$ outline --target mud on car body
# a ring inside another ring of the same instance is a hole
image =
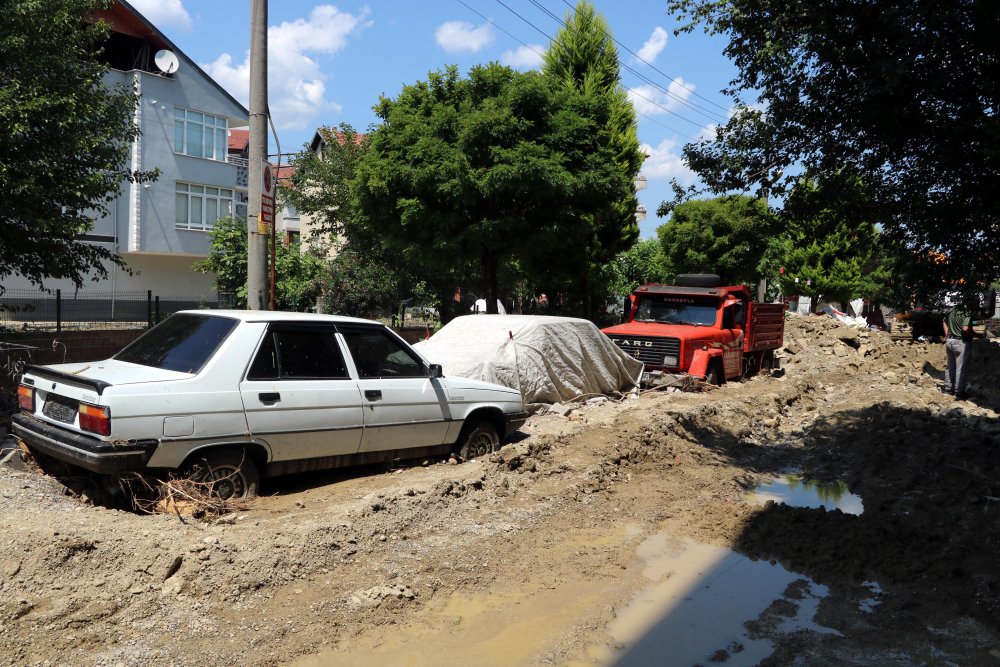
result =
[[[110,359],[98,362],[27,367],[18,390],[20,413],[12,418],[12,431],[33,453],[101,475],[203,471],[206,479],[217,481],[220,495],[248,497],[256,493],[259,477],[453,452],[466,459],[493,450],[528,418],[517,390],[470,379],[443,376],[440,366],[431,364],[386,326],[369,320],[324,315],[251,311],[182,311],[168,318]]]

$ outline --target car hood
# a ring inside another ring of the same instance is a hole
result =
[[[83,378],[97,380],[113,385],[120,385],[147,382],[157,382],[190,378],[193,374],[156,368],[110,359],[93,362],[49,365],[44,368]]]

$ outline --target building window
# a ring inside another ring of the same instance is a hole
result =
[[[175,107],[175,131],[174,144],[175,152],[186,155],[211,159],[226,162],[228,129],[226,118],[211,115],[182,108]]]
[[[178,182],[176,186],[176,209],[175,213],[176,227],[184,229],[203,230],[210,230],[218,220],[232,215],[233,207],[233,190]]]

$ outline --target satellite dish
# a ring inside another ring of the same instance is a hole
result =
[[[177,57],[172,51],[165,49],[161,49],[154,54],[154,62],[157,68],[162,72],[166,74],[171,74],[177,71],[179,66],[179,61]]]

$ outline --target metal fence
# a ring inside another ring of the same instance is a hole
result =
[[[142,329],[158,322],[171,313],[179,310],[199,308],[214,308],[219,306],[219,298],[213,294],[210,298],[186,296],[161,296],[150,291],[129,291],[107,292],[78,290],[74,291],[55,290],[48,292],[40,290],[9,289],[0,294],[0,331],[41,331]]]

